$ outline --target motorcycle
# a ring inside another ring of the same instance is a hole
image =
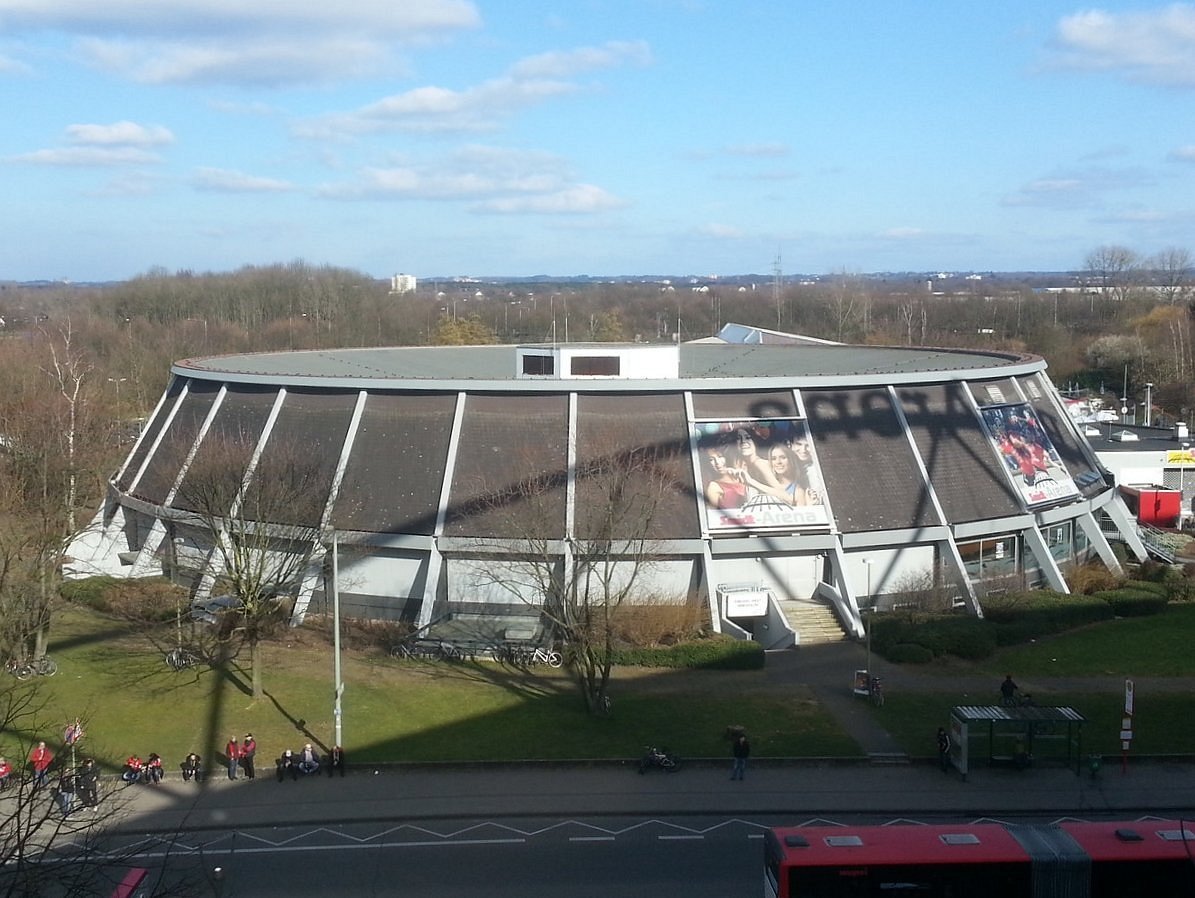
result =
[[[680,759],[665,748],[659,748],[652,746],[647,746],[644,753],[639,762],[638,773],[642,775],[652,768],[658,768],[670,773],[676,773],[680,768]]]

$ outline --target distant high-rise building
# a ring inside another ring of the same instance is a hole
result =
[[[416,276],[405,274],[397,274],[392,277],[390,294],[403,294],[416,292],[417,284],[417,280]]]

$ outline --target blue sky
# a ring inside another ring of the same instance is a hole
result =
[[[0,279],[122,279],[156,268],[213,271],[296,260],[351,268],[377,276],[715,274],[771,271],[778,256],[785,273],[1079,268],[1094,247],[1118,243],[1146,255],[1174,246],[1195,251],[1195,4],[1109,3],[1095,7],[1043,0],[1015,3],[698,0],[336,0],[0,0],[0,193]]]

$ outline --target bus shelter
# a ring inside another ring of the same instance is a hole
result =
[[[1005,765],[1022,768],[1041,763],[1073,767],[1078,776],[1082,757],[1082,728],[1085,718],[1071,707],[1049,707],[957,706],[951,709],[951,761],[965,778],[971,766],[985,763],[989,766]]]

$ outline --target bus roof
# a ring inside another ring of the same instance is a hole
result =
[[[1195,853],[1195,822],[1153,819],[1130,822],[1082,822],[1070,821],[1057,824],[1059,828],[1067,832],[1083,849],[1094,862],[1111,861],[1190,859]]]
[[[855,863],[871,865],[896,864],[1013,863],[1027,862],[1031,855],[1001,824],[960,824],[941,825],[895,824],[879,826],[821,826],[776,828],[774,834],[785,861],[803,866],[838,866]]]

